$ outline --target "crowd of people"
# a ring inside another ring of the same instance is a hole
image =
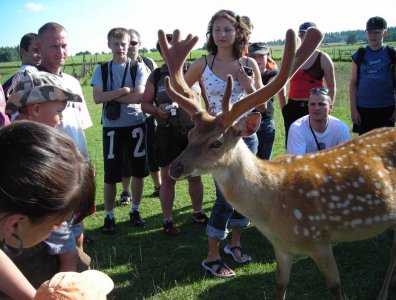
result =
[[[82,220],[94,212],[95,171],[90,162],[84,131],[93,125],[79,81],[62,71],[68,52],[68,33],[62,25],[51,22],[44,24],[36,33],[29,33],[22,37],[20,47],[22,66],[17,73],[4,83],[0,91],[0,153],[0,161],[4,171],[0,176],[0,236],[1,240],[0,259],[0,292],[14,299],[34,299],[38,287],[61,272],[83,272],[90,268],[90,259],[83,248],[85,238]],[[155,197],[159,197],[163,216],[163,231],[168,236],[180,235],[181,231],[172,217],[176,181],[169,176],[169,164],[188,146],[188,133],[194,124],[185,111],[170,99],[165,90],[165,78],[169,73],[166,63],[158,67],[155,61],[139,55],[141,36],[136,30],[117,27],[108,31],[107,44],[112,53],[112,59],[97,66],[91,80],[94,103],[103,106],[101,115],[104,171],[103,193],[105,216],[101,232],[107,235],[116,231],[114,208],[117,196],[117,183],[123,184],[119,201],[120,205],[130,205],[129,218],[131,226],[142,227],[146,225],[140,210],[145,177],[151,175]],[[229,73],[234,77],[231,105],[269,83],[277,74],[277,65],[271,57],[271,49],[266,43],[249,41],[254,27],[249,18],[228,10],[221,10],[212,15],[207,28],[207,54],[184,66],[184,80],[203,100],[206,110],[214,116],[222,112],[221,102]],[[349,128],[344,122],[330,115],[336,100],[337,89],[334,65],[329,55],[316,49],[313,54],[277,94],[286,132],[286,153],[298,155],[323,150],[342,143],[351,137]],[[383,43],[387,33],[387,23],[382,17],[372,17],[366,23],[368,46],[353,53],[349,95],[352,122],[359,135],[375,128],[386,126],[394,127],[396,118],[395,103],[395,52]],[[207,257],[202,261],[202,268],[215,277],[228,278],[237,275],[221,258],[222,253],[230,256],[237,264],[245,264],[253,260],[241,243],[242,229],[250,224],[250,220],[231,207],[214,181],[216,195],[209,218],[202,208],[204,187],[200,176],[188,178],[188,190],[192,205],[191,221],[206,226],[208,245]],[[252,152],[260,158],[270,161],[275,138],[274,98],[253,109],[262,116],[259,130],[243,140]],[[302,42],[308,29],[317,25],[312,22],[304,22],[299,28],[298,35]],[[220,242],[227,238],[229,227],[231,231],[230,242],[220,252]],[[173,36],[169,34],[165,36],[170,44]],[[156,49],[161,53],[159,42]]]

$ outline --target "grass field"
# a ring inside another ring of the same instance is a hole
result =
[[[162,231],[162,217],[159,199],[151,196],[153,185],[149,176],[145,181],[145,187],[140,211],[148,224],[143,228],[134,228],[129,225],[128,214],[130,208],[117,206],[115,210],[117,225],[115,235],[104,235],[99,232],[99,228],[103,223],[104,214],[103,199],[103,169],[100,116],[101,106],[93,104],[92,89],[89,85],[89,78],[83,78],[83,90],[94,125],[86,131],[87,141],[90,155],[97,172],[97,191],[96,196],[97,212],[85,220],[86,234],[95,239],[94,245],[84,248],[93,260],[93,267],[107,273],[115,281],[114,299],[274,299],[276,291],[274,254],[270,243],[258,232],[253,224],[244,231],[241,242],[253,259],[252,263],[239,267],[228,257],[223,256],[225,260],[236,272],[237,276],[233,279],[225,280],[213,278],[204,273],[200,263],[207,255],[207,241],[204,226],[193,224],[191,220],[191,203],[188,196],[186,182],[182,181],[177,184],[176,196],[173,214],[174,220],[183,231],[178,237],[166,237]],[[379,291],[385,274],[392,237],[390,230],[380,236],[366,241],[335,245],[334,251],[345,291],[349,298],[355,300],[374,299]],[[324,280],[311,259],[304,256],[298,256],[295,261],[291,275],[287,299],[305,300],[330,299]],[[335,62],[338,91],[333,114],[350,125],[348,91],[350,63]],[[285,153],[283,122],[277,102],[275,106],[276,140],[274,147],[275,156]],[[204,209],[209,214],[215,198],[212,176],[206,175],[202,177],[204,182]],[[396,299],[396,292],[392,291],[389,299]],[[225,247],[228,241],[223,241],[220,246]]]

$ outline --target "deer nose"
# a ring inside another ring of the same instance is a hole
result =
[[[170,166],[169,172],[171,177],[176,178],[177,178],[181,177],[182,173],[183,173],[184,169],[183,165],[179,163],[172,163]]]

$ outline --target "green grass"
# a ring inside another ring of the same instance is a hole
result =
[[[97,171],[97,213],[85,220],[86,233],[95,239],[94,245],[84,249],[93,258],[93,267],[103,271],[112,277],[115,283],[113,294],[116,299],[274,299],[276,294],[274,256],[272,246],[256,229],[253,224],[243,232],[242,242],[253,259],[253,263],[239,267],[229,257],[224,257],[226,261],[238,274],[235,278],[227,280],[216,279],[204,273],[200,264],[207,254],[207,241],[204,226],[193,224],[191,220],[191,206],[185,181],[178,182],[173,213],[173,218],[182,231],[178,237],[166,237],[162,231],[162,218],[159,199],[151,196],[153,185],[149,176],[145,181],[145,187],[141,207],[141,211],[147,223],[146,228],[132,228],[128,223],[129,208],[117,206],[115,210],[117,226],[115,235],[103,235],[98,231],[104,219],[103,194],[103,171],[100,116],[101,106],[93,103],[91,86],[82,86],[94,124],[86,133],[90,155]],[[342,282],[349,299],[374,299],[379,291],[385,274],[392,237],[392,232],[388,231],[382,235],[366,241],[341,244],[334,247],[334,252],[339,268]],[[288,289],[287,299],[329,299],[330,296],[322,276],[310,258],[301,255],[295,259]],[[350,63],[335,63],[338,89],[336,105],[332,113],[350,125],[348,91]],[[276,101],[276,140],[274,150],[275,156],[285,153],[283,121]],[[212,176],[206,174],[203,178],[204,184],[204,210],[209,213],[215,198]],[[228,242],[224,240],[222,247]]]

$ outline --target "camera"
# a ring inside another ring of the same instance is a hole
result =
[[[252,76],[253,74],[253,69],[247,66],[243,66],[245,72],[248,76]]]
[[[172,103],[167,105],[162,109],[165,111],[169,111],[171,114],[171,116],[176,116],[177,112],[177,110],[179,107],[177,103],[173,102]]]

